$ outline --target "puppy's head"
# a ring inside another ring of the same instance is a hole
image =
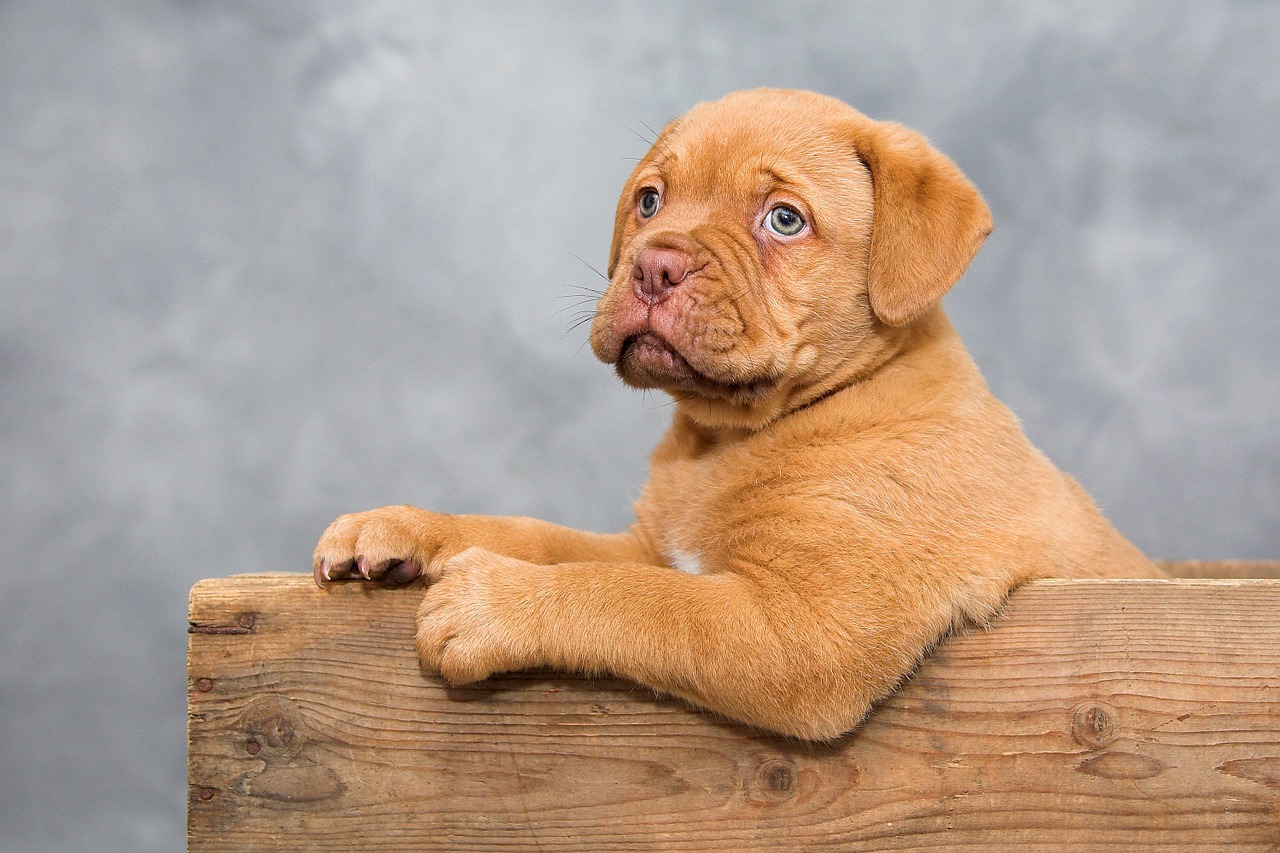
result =
[[[983,199],[955,165],[919,135],[899,125],[872,121],[837,100],[807,92],[755,89],[701,105],[667,127],[630,176],[619,200],[609,262],[610,285],[600,302],[591,333],[592,350],[631,386],[663,389],[687,405],[689,415],[708,426],[756,427],[860,377],[957,281],[992,226]]]

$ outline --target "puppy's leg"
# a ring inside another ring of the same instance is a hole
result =
[[[653,564],[588,562],[538,565],[471,548],[442,563],[442,579],[429,588],[418,613],[417,648],[425,670],[440,673],[451,685],[469,683],[499,672],[538,667],[621,676],[767,730],[808,739],[833,738],[855,727],[874,702],[890,691],[944,629],[938,625],[904,624],[821,611],[790,591],[733,572],[696,576]]]
[[[314,575],[318,585],[330,580],[359,577],[391,584],[405,584],[424,574],[429,580],[439,576],[439,564],[469,547],[482,547],[493,552],[536,563],[551,563],[574,560],[630,561],[651,559],[649,553],[632,534],[601,535],[574,530],[532,518],[440,514],[408,506],[392,506],[341,516],[332,523],[319,540],[313,556]]]

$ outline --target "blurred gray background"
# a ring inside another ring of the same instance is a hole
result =
[[[564,296],[601,283],[582,261],[603,267],[615,195],[649,132],[701,100],[757,84],[814,88],[924,131],[985,191],[998,228],[946,304],[990,382],[1048,454],[1085,484],[1121,529],[1154,557],[1280,558],[1280,5],[1259,3],[761,3],[127,2],[0,1],[0,390],[0,850],[174,851],[184,843],[185,595],[196,579],[252,570],[306,570],[315,538],[335,514],[400,501],[443,510],[531,514],[599,531],[624,527],[652,445],[671,413],[662,396],[628,392],[592,357]]]

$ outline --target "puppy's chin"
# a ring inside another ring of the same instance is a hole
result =
[[[749,407],[764,401],[776,389],[776,382],[768,378],[759,378],[743,382],[729,382],[717,380],[697,370],[672,346],[659,335],[651,331],[643,331],[632,335],[625,340],[616,363],[616,371],[625,383],[636,388],[655,388],[666,391],[678,399],[698,398]]]

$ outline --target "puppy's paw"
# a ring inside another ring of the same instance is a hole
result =
[[[430,587],[418,611],[416,641],[420,662],[425,672],[441,675],[450,686],[459,686],[484,679],[493,674],[537,665],[531,614],[517,603],[523,598],[519,591],[522,575],[534,566],[474,546],[444,561],[441,567],[441,578]]]
[[[316,583],[320,585],[332,580],[359,578],[395,585],[407,584],[425,573],[429,576],[433,573],[431,564],[441,547],[446,517],[408,506],[393,506],[341,516],[335,520],[321,536],[313,556],[313,570]]]

